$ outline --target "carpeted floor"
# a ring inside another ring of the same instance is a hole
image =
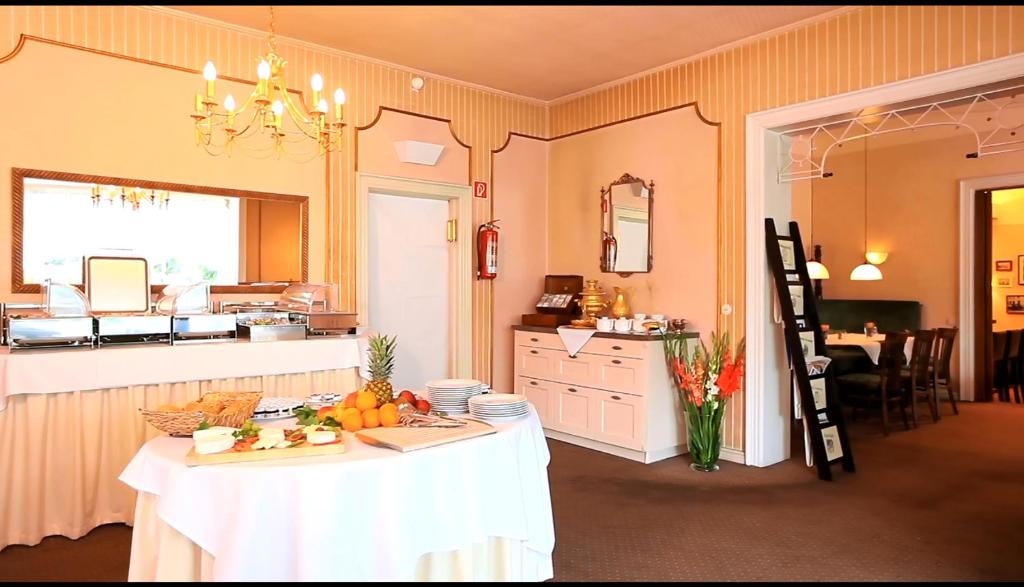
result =
[[[820,482],[799,458],[762,470],[724,462],[719,473],[703,474],[690,471],[686,455],[647,466],[552,440],[549,473],[556,529],[555,581],[766,580],[799,581],[1019,580],[1024,579],[1024,481],[1024,406],[997,404],[961,404],[961,416],[954,417],[945,403],[939,424],[924,419],[919,429],[904,432],[901,427],[883,439],[877,417],[851,425],[858,471],[850,476],[835,466],[836,482]],[[76,541],[51,536],[35,547],[12,546],[0,552],[0,580],[125,580],[132,532],[124,525],[107,525]]]

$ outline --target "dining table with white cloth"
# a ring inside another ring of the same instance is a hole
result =
[[[551,578],[554,531],[547,471],[549,452],[537,412],[531,405],[529,414],[513,421],[491,422],[497,433],[406,452],[368,445],[344,431],[345,452],[340,454],[187,467],[185,457],[194,442],[189,438],[157,437],[144,444],[119,478],[138,493],[129,571],[129,581],[406,581],[410,580],[541,581]],[[264,424],[295,427],[295,418]]]
[[[170,403],[183,405],[209,391],[261,391],[265,397],[305,397],[312,393],[352,391],[360,387],[360,367],[365,361],[365,336],[266,342],[245,341],[180,345],[155,344],[79,349],[0,350],[0,549],[12,544],[34,545],[50,534],[78,538],[101,524],[133,521],[136,493],[117,479],[119,474],[146,441],[162,433],[147,423],[138,411]]]
[[[830,333],[826,338],[826,345],[834,347],[849,346],[862,348],[873,364],[878,365],[882,344],[885,339],[885,335],[881,334],[869,336],[859,333]],[[914,336],[908,336],[904,348],[904,353],[908,364],[912,355]]]

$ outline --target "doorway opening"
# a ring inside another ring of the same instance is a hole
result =
[[[977,323],[977,348],[984,351],[978,353],[976,373],[981,373],[975,395],[976,401],[997,401],[1021,403],[1024,398],[1024,378],[1021,369],[1024,346],[1024,271],[1020,270],[1024,258],[1024,185],[1012,185],[1000,188],[975,190],[977,222],[976,247],[985,256],[977,261],[975,278],[980,300]]]
[[[471,284],[471,192],[469,186],[406,179],[360,173],[358,177],[357,302],[360,323],[379,334],[397,336],[395,373],[392,379],[396,388],[418,390],[429,380],[452,377],[462,378],[471,376],[471,325],[472,321]]]

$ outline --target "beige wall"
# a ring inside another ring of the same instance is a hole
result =
[[[28,43],[15,58],[0,65],[8,87],[26,90],[0,92],[0,112],[18,114],[4,117],[5,133],[10,139],[0,142],[0,167],[7,173],[17,167],[310,196],[309,269],[311,281],[323,281],[326,244],[324,225],[324,165],[322,161],[299,164],[277,159],[261,160],[244,157],[211,157],[195,144],[187,106],[182,106],[183,97],[195,95],[195,77],[189,73],[42,43]],[[34,301],[39,296],[30,294],[12,295],[10,254],[0,255],[0,299]],[[0,180],[0,226],[11,226],[11,182]],[[222,90],[241,95],[252,90],[250,85],[221,81]],[[0,250],[11,251],[11,231],[0,231]],[[188,238],[188,230],[183,230],[180,238]]]
[[[551,272],[547,270],[547,246],[548,240],[547,203],[549,142],[517,136],[512,136],[504,148],[494,153],[492,187],[494,194],[494,218],[499,219],[498,277],[493,280],[495,306],[494,319],[494,358],[493,387],[499,391],[513,391],[514,339],[511,326],[521,324],[521,314],[536,312],[535,306],[543,290],[544,276]]]
[[[1020,284],[1018,279],[1020,255],[1024,255],[1024,224],[1004,224],[997,221],[993,223],[993,265],[996,260],[1011,260],[1013,268],[1012,272],[993,272],[993,331],[1024,329],[1024,314],[1006,314],[1006,295],[1024,295],[1024,284]],[[1009,278],[1011,284],[1010,288],[997,287],[997,281],[999,277]],[[1018,200],[1012,204],[1019,208],[1024,208],[1024,200]]]
[[[357,130],[357,168],[359,172],[440,182],[468,185],[470,168],[470,150],[458,143],[447,122],[387,110],[383,110],[377,121],[368,128]],[[436,164],[432,166],[401,161],[395,148],[395,141],[413,140],[443,145],[444,149]]]
[[[828,158],[828,169],[834,173],[831,178],[792,182],[793,212],[810,249],[810,189],[813,183],[814,207],[814,240],[822,246],[822,260],[830,272],[831,279],[822,282],[825,298],[851,299],[916,300],[922,302],[922,328],[958,325],[959,291],[959,181],[968,178],[1000,175],[1024,171],[1024,153],[1011,153],[968,160],[964,154],[975,151],[974,138],[963,130],[940,128],[913,131],[915,140],[908,142],[909,133],[896,133],[868,138],[868,209],[867,248],[889,252],[887,260],[879,266],[884,278],[879,281],[853,281],[848,278],[853,268],[864,260],[864,140],[850,142]],[[952,363],[957,368],[958,343]]]

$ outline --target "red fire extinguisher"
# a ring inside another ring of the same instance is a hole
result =
[[[493,220],[481,225],[478,229],[477,233],[478,261],[479,265],[478,274],[478,279],[493,279],[497,277],[498,228],[497,225],[498,220]]]

